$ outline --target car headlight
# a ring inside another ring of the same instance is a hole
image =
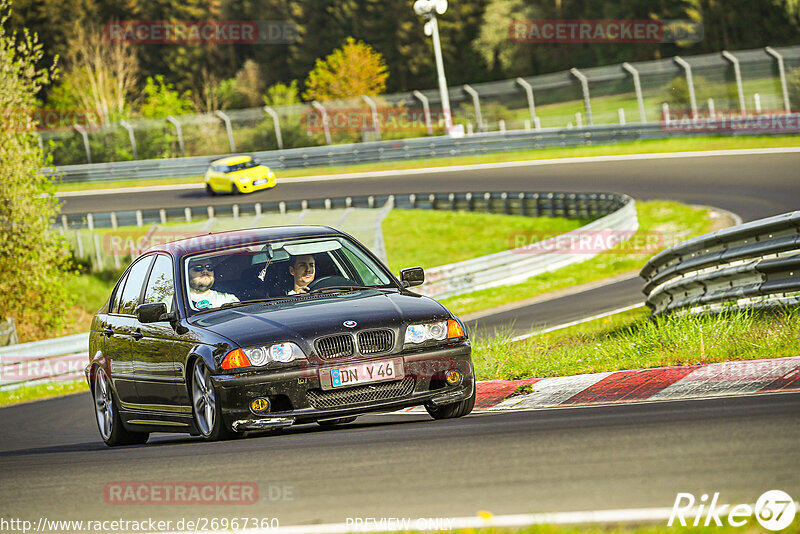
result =
[[[300,359],[304,359],[306,356],[300,347],[294,343],[290,342],[283,342],[270,345],[250,347],[240,349],[236,349],[228,353],[222,363],[222,369],[231,369],[250,366],[259,367],[264,366],[272,362],[288,363]]]
[[[419,344],[427,341],[438,340],[443,340],[447,338],[448,328],[447,321],[441,321],[430,323],[410,325],[406,328],[405,339],[405,344]]]

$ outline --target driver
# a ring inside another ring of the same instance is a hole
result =
[[[208,259],[200,260],[190,261],[188,269],[189,279],[189,298],[193,307],[198,310],[221,307],[224,304],[239,301],[236,295],[219,292],[211,289],[215,281],[214,272],[214,264]]]
[[[315,260],[312,254],[293,256],[289,266],[289,273],[293,276],[294,285],[293,289],[288,292],[287,295],[294,295],[308,292],[308,285],[314,280],[315,274]]]

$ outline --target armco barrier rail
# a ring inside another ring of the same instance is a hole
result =
[[[683,124],[677,121],[656,123],[543,129],[480,133],[459,138],[447,136],[429,137],[256,152],[250,154],[276,170],[403,160],[433,157],[447,157],[555,147],[569,147],[627,141],[710,134],[733,135],[740,133],[774,133],[783,134],[800,133],[800,114],[763,115],[766,126],[760,129],[757,122],[748,127],[744,122],[741,127],[730,126],[730,119],[715,121],[704,121],[701,127],[693,128],[691,124]],[[44,171],[60,174],[63,183],[99,182],[203,175],[212,161],[225,155],[191,157],[64,166]],[[781,127],[772,128],[773,116]]]
[[[646,300],[654,315],[680,310],[696,313],[721,311],[725,309],[800,304],[800,211],[754,221],[694,238],[671,247],[654,256],[639,273],[646,282],[644,292],[647,296]]]
[[[88,362],[88,332],[64,337],[16,345],[0,348],[0,389],[5,389],[42,381],[63,380],[73,380],[82,378],[83,368]]]
[[[426,282],[419,292],[437,298],[444,298],[477,290],[522,282],[534,276],[587,260],[612,247],[618,241],[624,241],[639,229],[635,201],[626,195],[609,195],[612,199],[605,216],[571,232],[544,241],[532,250],[522,247],[456,263],[432,268],[426,271]],[[557,242],[578,242],[583,238],[602,235],[607,232],[614,238],[603,240],[603,247],[592,247],[592,251],[578,250],[553,250],[558,248]],[[574,203],[576,207],[587,200],[581,195],[575,195],[569,202]]]

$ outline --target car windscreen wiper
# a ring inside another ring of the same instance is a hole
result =
[[[335,286],[330,286],[322,288],[317,288],[310,291],[306,294],[316,294],[328,292],[337,292],[352,291],[370,289],[387,289],[382,287],[372,286],[350,285],[337,285]]]
[[[226,303],[215,309],[222,309],[243,306],[255,304],[259,303],[270,302],[280,300],[284,300],[292,296],[279,296],[277,297],[271,297],[241,301]]]

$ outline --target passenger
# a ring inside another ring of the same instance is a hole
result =
[[[294,281],[294,287],[286,294],[292,295],[305,293],[309,291],[308,285],[314,280],[315,274],[315,260],[313,255],[301,255],[292,257],[289,267],[289,272],[292,276]]]
[[[214,265],[209,259],[201,260],[191,261],[189,265],[189,296],[193,307],[199,310],[219,307],[226,303],[239,302],[239,299],[235,295],[219,292],[211,289],[215,281],[214,270]]]

